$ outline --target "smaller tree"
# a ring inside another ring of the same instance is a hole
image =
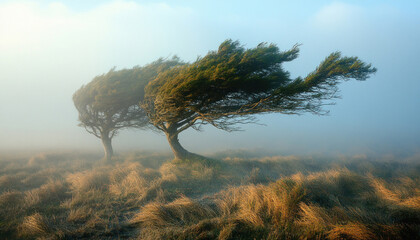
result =
[[[158,73],[166,70],[180,63],[176,57],[170,60],[160,59],[152,63],[142,67],[137,67],[116,71],[112,69],[107,73],[96,77],[89,83],[83,86],[73,94],[73,98],[74,104],[79,114],[79,126],[85,127],[86,131],[101,139],[104,149],[105,155],[104,159],[109,162],[113,156],[112,139],[120,129],[127,128],[144,128],[149,126],[149,122],[146,113],[138,104],[143,99],[145,86],[156,77]]]

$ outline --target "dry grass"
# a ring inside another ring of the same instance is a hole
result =
[[[20,227],[20,233],[21,235],[32,236],[39,236],[48,235],[52,230],[45,218],[40,214],[39,213],[35,213],[35,214],[25,217]]]
[[[387,239],[420,239],[420,164],[416,156],[401,161],[388,156],[386,160],[374,160],[365,155],[324,159],[318,157],[276,156],[267,157],[247,156],[239,152],[229,156],[218,156],[219,160],[198,160],[170,161],[169,155],[144,152],[117,156],[113,165],[99,165],[100,156],[90,154],[48,153],[39,154],[32,157],[17,156],[13,158],[2,158],[0,165],[0,236],[7,239],[159,239]]]
[[[25,192],[24,202],[26,207],[31,207],[38,204],[44,204],[47,202],[58,202],[63,199],[65,199],[67,196],[66,190],[67,191],[65,184],[61,181],[57,180],[55,181],[51,180],[47,183],[42,185],[38,188],[33,189]]]
[[[0,190],[6,190],[16,189],[20,184],[21,186],[21,180],[18,176],[14,175],[2,175],[4,176],[0,176]]]
[[[72,222],[84,222],[91,217],[94,213],[94,209],[90,208],[86,206],[80,206],[82,207],[75,208],[71,208],[67,218],[67,221]]]
[[[136,162],[127,162],[122,164],[117,165],[116,168],[111,171],[110,176],[109,192],[117,197],[139,201],[146,196],[151,185],[153,185],[155,180],[159,178],[160,174],[157,170],[149,168],[144,168],[140,163]]]
[[[397,180],[400,183],[392,183],[390,184],[385,181],[381,179],[377,179],[371,176],[371,183],[378,197],[382,200],[398,206],[405,207],[420,211],[420,182],[413,181],[415,180],[405,177]]]
[[[334,226],[330,231],[329,229],[328,233],[327,238],[333,240],[347,239],[368,240],[375,239],[375,235],[365,226],[363,224],[357,223],[346,223],[348,224],[338,225]]]
[[[203,219],[210,218],[216,216],[216,212],[211,208],[196,201],[194,201],[187,197],[183,196],[170,203],[166,204],[155,202],[150,203],[144,206],[139,213],[134,216],[131,220],[131,223],[139,223],[144,226],[156,228],[169,227],[181,227],[196,223]]]
[[[24,195],[21,192],[17,191],[4,191],[0,196],[0,209],[8,209],[13,208],[20,207],[23,202]]]
[[[71,188],[74,192],[84,192],[97,189],[97,190],[107,188],[109,183],[109,176],[107,170],[109,171],[109,169],[105,169],[101,168],[100,169],[86,170],[86,171],[69,174],[66,178],[67,182],[70,184]]]

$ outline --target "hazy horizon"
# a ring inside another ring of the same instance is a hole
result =
[[[260,1],[256,3],[249,1],[158,1],[53,1],[38,1],[0,1],[0,66],[2,74],[0,78],[0,121],[2,132],[0,136],[0,151],[25,150],[79,149],[101,151],[102,147],[99,139],[77,126],[77,112],[72,101],[72,94],[83,85],[114,67],[121,69],[149,63],[159,58],[177,55],[182,59],[190,62],[212,50],[226,39],[237,40],[247,48],[255,47],[260,42],[276,43],[281,50],[288,50],[296,43],[302,44],[299,58],[283,66],[293,77],[306,76],[331,52],[341,51],[344,56],[356,56],[377,68],[378,72],[366,81],[349,81],[340,85],[342,99],[336,99],[336,105],[326,107],[330,112],[330,116],[266,114],[259,117],[259,123],[267,126],[251,124],[241,126],[244,131],[229,133],[207,126],[202,133],[191,129],[180,135],[181,144],[193,152],[204,153],[234,149],[266,149],[273,152],[301,153],[320,152],[420,152],[420,113],[417,109],[420,104],[420,70],[417,57],[420,53],[420,16],[416,10],[420,8],[420,2],[412,1],[397,2],[393,1],[300,1]],[[165,136],[151,131],[124,130],[112,140],[115,151],[138,150],[170,150]]]

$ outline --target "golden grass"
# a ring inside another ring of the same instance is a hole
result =
[[[297,212],[298,206],[305,194],[305,193],[301,185],[289,180],[285,180],[270,184],[268,187],[263,185],[251,185],[240,187],[232,188],[222,193],[218,200],[216,200],[218,206],[224,217],[232,217],[238,220],[251,223],[256,226],[262,226],[268,222],[276,224],[287,224],[290,220],[294,218]]]
[[[158,239],[164,239],[165,237],[176,238],[182,236],[190,236],[186,232],[202,228],[205,224],[207,227],[200,234],[209,235],[214,234],[220,239],[228,239],[235,234],[239,234],[243,236],[251,235],[256,236],[274,231],[273,227],[278,227],[291,229],[294,221],[298,214],[299,204],[305,195],[302,186],[290,180],[282,180],[268,186],[258,185],[251,185],[240,187],[232,187],[222,192],[215,195],[214,201],[205,201],[202,203],[193,200],[184,196],[169,203],[159,203],[155,202],[147,204],[131,220],[132,223],[139,224],[147,232],[152,232],[154,237]],[[144,238],[151,239],[152,235],[148,235]],[[272,237],[279,236],[274,234]]]
[[[126,196],[130,194],[134,194],[139,196],[139,197],[143,195],[145,192],[145,187],[148,185],[146,180],[140,176],[138,172],[134,171],[130,171],[120,182],[118,182],[110,184],[109,188],[111,193],[117,195],[122,195]]]
[[[349,239],[360,240],[370,240],[375,239],[375,235],[365,226],[363,224],[357,223],[346,223],[348,224],[339,225],[335,225],[332,229],[328,231],[327,236],[328,239],[333,240]]]
[[[66,196],[66,190],[67,190],[63,182],[59,180],[54,181],[50,180],[48,183],[44,184],[38,188],[33,189],[25,192],[24,202],[26,207],[30,207],[35,205],[38,204],[42,204],[46,202],[55,201],[60,201],[60,200],[65,198]]]
[[[384,180],[371,177],[371,184],[374,188],[375,192],[380,199],[384,201],[398,206],[412,208],[412,209],[420,211],[420,185],[413,180],[406,177],[399,180],[400,184],[392,183],[394,184],[387,184]]]
[[[70,184],[73,191],[77,192],[81,192],[88,191],[94,189],[100,189],[107,188],[109,183],[109,176],[105,169],[99,168],[100,169],[88,170],[86,171],[69,174],[66,179],[69,184]]]
[[[110,177],[109,192],[116,196],[125,198],[129,196],[138,200],[142,199],[146,195],[149,188],[153,181],[160,176],[159,172],[156,170],[148,168],[144,168],[140,163],[126,163],[122,164],[119,164],[115,169],[110,172]]]
[[[132,223],[140,223],[142,226],[149,227],[159,228],[164,227],[179,227],[186,226],[190,224],[197,223],[201,220],[212,217],[216,215],[215,211],[209,207],[192,200],[184,196],[183,196],[170,203],[166,204],[158,203],[156,202],[150,203],[144,206],[139,213],[134,216],[130,221]]]
[[[50,233],[52,229],[50,227],[47,221],[41,214],[37,213],[33,214],[24,218],[22,224],[20,225],[21,235],[35,236],[39,236],[46,235]]]
[[[20,185],[21,183],[20,179],[18,176],[12,175],[2,175],[4,176],[0,176],[0,189],[9,190],[9,189],[13,189]]]
[[[91,217],[94,213],[94,209],[91,208],[86,206],[82,206],[77,208],[72,208],[69,213],[67,219],[67,221],[72,222],[83,222]]]
[[[24,195],[20,192],[11,190],[13,191],[6,191],[1,193],[0,196],[0,209],[6,209],[11,208],[20,207],[21,203],[23,203],[23,199]]]
[[[117,238],[144,239],[359,239],[417,239],[420,233],[420,181],[419,162],[413,161],[398,164],[398,172],[390,168],[392,159],[385,162],[371,160],[365,155],[347,157],[337,160],[320,160],[314,157],[304,159],[294,156],[255,157],[233,156],[224,161],[208,160],[165,161],[168,156],[151,153],[118,156],[111,165],[96,164],[92,155],[80,155],[45,153],[29,158],[20,158],[0,163],[0,236],[10,239],[22,238],[26,239],[113,239]]]
[[[215,177],[216,172],[214,167],[208,165],[202,162],[181,162],[177,163],[172,162],[168,162],[163,164],[159,169],[163,181],[178,181],[179,179],[183,179],[187,178],[190,180],[209,180]]]
[[[210,229],[204,231],[221,239],[250,236],[259,236],[264,239],[377,239],[381,239],[387,236],[398,237],[406,227],[396,227],[394,223],[395,219],[389,217],[392,212],[376,212],[364,204],[375,197],[372,191],[371,179],[354,173],[347,169],[343,168],[322,172],[318,172],[305,175],[300,173],[267,185],[249,185],[237,187],[232,187],[217,194],[212,199],[212,203],[206,202],[207,206],[187,198],[168,203],[151,203],[142,208],[138,214],[132,218],[132,223],[138,223],[144,228],[153,233],[153,235],[145,235],[147,240],[155,237],[162,240],[170,235],[169,239],[188,239],[185,234],[188,229],[197,228],[199,223],[210,221]],[[192,221],[180,221],[186,213],[193,213],[192,206],[198,211],[205,209],[211,209],[211,213],[207,213],[208,216],[203,218],[202,213],[194,213],[197,217]],[[176,206],[176,211],[172,210],[172,206]],[[343,204],[351,204],[344,208]]]
[[[300,217],[297,223],[299,225],[300,225],[308,231],[312,233],[317,233],[317,232],[321,233],[325,231],[331,223],[332,222],[333,222],[327,211],[323,208],[319,206],[317,206],[313,204],[307,204],[302,202],[299,206],[300,208]]]

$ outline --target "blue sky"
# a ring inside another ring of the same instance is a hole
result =
[[[262,42],[274,42],[282,49],[287,49],[298,43],[302,43],[300,57],[284,66],[294,76],[304,76],[311,71],[330,53],[337,50],[348,56],[357,56],[378,68],[376,75],[364,82],[349,81],[340,85],[342,99],[338,99],[335,106],[326,107],[330,112],[330,116],[287,116],[276,114],[262,115],[259,123],[267,125],[245,125],[242,132],[228,133],[209,127],[203,132],[187,131],[179,137],[186,148],[200,153],[232,149],[264,148],[273,151],[293,153],[334,152],[420,151],[420,94],[420,70],[418,57],[420,53],[420,24],[420,1],[211,1],[72,1],[0,1],[0,67],[2,74],[0,78],[0,121],[2,132],[0,136],[0,149],[36,149],[75,148],[101,149],[100,142],[77,125],[77,113],[71,100],[72,93],[95,77],[115,66],[119,69],[145,64],[159,58],[175,54],[188,61],[217,48],[222,41],[229,38],[240,41],[245,47],[251,48]],[[115,150],[139,149],[169,150],[164,136],[150,132],[124,131],[114,139]]]

